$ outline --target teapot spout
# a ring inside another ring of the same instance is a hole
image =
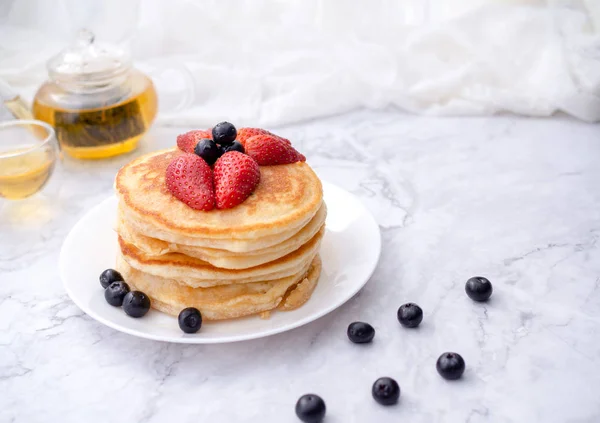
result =
[[[18,119],[34,119],[30,108],[26,101],[23,100],[13,89],[7,82],[0,78],[0,99],[3,103],[5,107],[9,110],[14,117]]]

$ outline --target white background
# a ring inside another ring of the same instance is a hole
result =
[[[395,106],[408,111],[435,115],[486,114],[503,111],[546,117],[559,109],[586,121],[600,121],[600,2],[593,0],[415,0],[398,1],[294,0],[225,1],[91,0],[50,1],[32,0],[4,0],[0,5],[0,74],[29,100],[45,76],[44,62],[68,43],[79,28],[86,27],[97,33],[97,39],[117,43],[131,50],[137,66],[152,75],[158,87],[161,100],[160,124],[208,125],[225,118],[240,124],[271,126],[343,112],[361,107],[380,108]]]

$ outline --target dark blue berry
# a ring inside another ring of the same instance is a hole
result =
[[[149,311],[150,307],[150,300],[148,296],[142,292],[138,291],[131,291],[124,296],[123,303],[123,308],[126,314],[132,317],[137,318],[142,317]]]
[[[213,127],[212,132],[213,140],[218,144],[222,146],[227,146],[233,143],[237,136],[237,131],[234,125],[228,122],[221,122]]]
[[[370,324],[363,322],[353,322],[348,326],[347,333],[348,337],[352,342],[357,343],[368,343],[372,341],[375,335],[375,330]]]
[[[470,278],[467,282],[466,281],[465,290],[468,296],[474,301],[483,302],[488,300],[492,294],[493,288],[491,282],[487,278],[478,276]]]
[[[299,419],[306,423],[320,423],[324,418],[326,411],[326,405],[322,398],[314,394],[307,394],[300,397],[296,404],[295,411]]]
[[[236,141],[235,140],[232,144],[224,147],[223,146],[224,152],[235,151],[237,151],[243,153],[245,153],[245,150],[243,146],[240,142]]]
[[[394,379],[387,377],[383,377],[376,380],[372,387],[372,395],[376,402],[382,405],[392,405],[397,403],[400,396],[400,388],[398,384]]]
[[[436,364],[436,368],[439,374],[444,378],[448,380],[455,380],[461,377],[464,372],[465,368],[465,361],[459,354],[451,352],[446,352],[441,355],[438,359]]]
[[[202,317],[200,312],[197,308],[189,307],[181,311],[178,317],[178,323],[181,330],[186,333],[195,333],[201,328],[202,324]]]
[[[123,281],[124,279],[121,274],[117,271],[113,269],[105,269],[101,274],[99,278],[102,287],[106,289],[112,282],[119,281]]]
[[[118,307],[122,305],[124,298],[130,291],[128,284],[123,281],[115,281],[108,286],[105,290],[104,294],[106,300],[110,305]]]
[[[222,149],[212,140],[208,139],[201,139],[196,145],[194,150],[195,154],[199,156],[205,160],[208,165],[213,165],[216,161],[223,153]]]
[[[414,328],[418,326],[422,322],[423,318],[423,312],[421,308],[417,305],[413,303],[408,303],[403,305],[399,308],[397,313],[397,317],[402,326],[409,328]]]

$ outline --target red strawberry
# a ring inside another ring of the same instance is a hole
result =
[[[198,210],[208,211],[213,209],[215,205],[215,196],[213,174],[211,168],[203,159],[196,155],[186,153],[175,158],[168,166],[166,170],[166,184],[169,191],[178,199],[192,208]]]
[[[202,139],[212,139],[212,130],[193,130],[177,136],[177,145],[179,149],[185,152],[190,153],[194,153],[194,149],[197,143]]]
[[[242,128],[238,130],[236,139],[243,145],[245,145],[245,142],[251,137],[258,135],[270,135],[280,139],[289,145],[291,145],[290,141],[282,137],[280,137],[266,130],[258,128]]]
[[[245,150],[247,154],[256,160],[259,165],[274,165],[287,164],[306,160],[306,158],[287,143],[279,137],[270,135],[256,135],[246,140]]]
[[[260,171],[259,166],[254,159],[247,155],[236,151],[231,151],[226,153],[217,160],[213,168],[214,172],[216,203],[217,208],[222,209],[226,209],[234,207],[240,204],[246,200],[259,184],[260,178]]]

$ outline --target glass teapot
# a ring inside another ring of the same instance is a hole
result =
[[[149,77],[132,67],[129,56],[123,51],[115,47],[100,45],[94,42],[94,35],[86,30],[81,30],[74,44],[50,59],[47,64],[49,79],[39,89],[34,98],[32,111],[35,118],[46,122],[54,126],[58,140],[63,150],[72,157],[83,159],[100,159],[126,153],[136,148],[139,140],[148,130],[156,115],[157,109],[157,96],[153,83]]]

